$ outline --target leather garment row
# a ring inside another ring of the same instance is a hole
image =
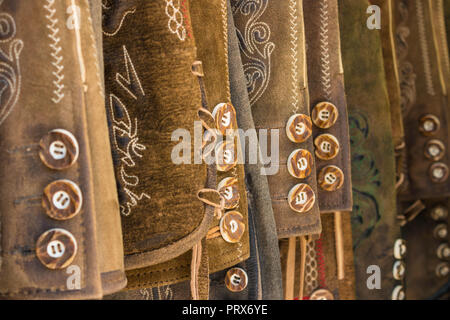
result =
[[[450,0],[157,0],[46,0],[42,1],[4,0],[0,2],[0,150],[0,299],[213,300],[370,300],[448,299],[450,247],[448,230],[450,198],[449,160],[450,72],[448,37],[450,33]]]

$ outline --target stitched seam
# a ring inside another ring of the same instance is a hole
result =
[[[297,1],[295,0],[290,0],[289,9],[290,21],[290,25],[291,51],[291,62],[292,66],[291,70],[292,74],[291,76],[292,80],[292,102],[293,112],[297,114],[299,102],[299,92],[298,65],[298,31],[297,24],[298,26],[297,7],[296,9]]]
[[[63,91],[64,87],[65,87],[63,82],[64,76],[63,69],[64,71],[63,56],[61,52],[62,48],[59,43],[62,38],[58,37],[59,33],[59,28],[56,27],[58,20],[57,18],[54,18],[56,11],[54,4],[55,0],[46,0],[46,4],[42,7],[49,13],[44,16],[50,22],[46,26],[49,32],[48,36],[52,41],[49,45],[52,51],[50,55],[53,59],[52,64],[56,70],[51,73],[54,75],[55,79],[53,82],[55,89],[53,92],[54,96],[50,99],[56,104],[57,104],[63,99],[65,95]]]
[[[323,93],[325,94],[326,99],[331,100],[331,78],[330,65],[329,42],[329,34],[328,21],[329,17],[328,10],[328,0],[321,0],[320,5],[320,53],[321,81]]]
[[[433,84],[430,59],[429,54],[429,50],[426,35],[424,12],[422,4],[420,0],[416,0],[416,10],[418,21],[419,42],[420,44],[425,77],[426,82],[427,92],[429,95],[434,96],[435,92]]]
[[[223,31],[222,29],[223,35],[223,40],[225,56],[225,74],[226,82],[225,80],[227,99],[229,103],[231,100],[230,88],[229,75],[228,54],[228,29],[227,8],[227,2],[226,0],[222,0],[221,3],[222,23]]]
[[[89,30],[91,41],[91,46],[93,50],[92,56],[93,56],[95,62],[96,74],[97,80],[98,90],[102,98],[105,99],[103,84],[101,80],[99,61],[97,51],[98,49],[96,44],[96,40],[94,34],[93,24],[90,12],[89,7],[85,7],[86,14],[88,17]]]

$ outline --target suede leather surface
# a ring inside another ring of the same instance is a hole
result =
[[[186,13],[181,27],[170,29],[168,25],[171,16],[166,15],[166,4],[161,2],[136,1],[126,2],[110,1],[103,9],[103,20],[106,93],[106,106],[110,128],[110,135],[121,209],[125,258],[125,268],[129,270],[143,268],[175,258],[187,251],[206,234],[202,232],[210,222],[212,217],[206,215],[203,203],[196,198],[197,191],[206,185],[206,165],[193,164],[193,156],[190,164],[174,164],[171,159],[172,150],[180,141],[171,141],[172,132],[179,128],[187,129],[193,139],[193,124],[197,117],[197,109],[201,106],[200,92],[197,80],[191,71],[192,64],[196,59],[196,50],[193,35],[185,30],[190,26],[188,7],[178,9]],[[191,154],[194,150],[193,141],[189,141]],[[178,277],[171,274],[166,277]]]
[[[313,136],[315,137],[321,134],[332,134],[338,139],[340,147],[339,153],[335,159],[325,161],[316,157],[317,175],[325,166],[332,165],[339,167],[344,175],[344,184],[340,189],[332,192],[324,190],[318,187],[319,208],[321,213],[339,211],[350,211],[352,207],[351,176],[350,149],[348,119],[340,47],[338,7],[338,1],[310,0],[303,0],[305,23],[305,35],[307,46],[307,57],[308,79],[311,111],[317,103],[325,101],[331,102],[337,107],[339,115],[336,123],[330,129],[321,129],[313,125]]]
[[[204,78],[205,88],[209,110],[212,111],[217,104],[225,102],[231,102],[229,82],[228,47],[228,17],[227,0],[198,0],[190,2],[192,31],[196,38],[196,42],[198,58],[203,64]],[[234,210],[240,212],[244,218],[246,229],[240,241],[234,244],[228,243],[221,237],[207,240],[208,251],[210,252],[210,271],[215,272],[232,266],[248,258],[250,253],[249,248],[248,221],[248,208],[245,181],[244,166],[239,164],[229,172],[217,172],[217,184],[223,179],[229,177],[235,177],[238,181],[240,200],[238,205]],[[212,225],[212,227],[219,226],[219,221],[217,218]]]
[[[444,145],[448,145],[449,137],[448,120],[448,98],[446,94],[447,89],[444,80],[445,75],[439,54],[436,19],[433,18],[432,7],[428,1],[398,1],[395,6],[397,42],[397,54],[399,58],[399,70],[402,91],[402,95],[406,101],[403,107],[403,115],[406,137],[408,180],[408,188],[398,194],[402,200],[415,200],[419,198],[433,198],[437,195],[444,196],[448,195],[450,190],[450,179],[440,183],[432,182],[428,171],[434,162],[425,157],[424,146],[431,138],[422,135],[418,129],[418,122],[423,115],[432,114],[439,118],[440,128],[433,138],[441,140]],[[448,164],[450,160],[447,150],[440,162]],[[417,35],[418,40],[410,39],[412,34]]]
[[[298,148],[303,148],[313,153],[313,142],[311,138],[300,144],[292,143],[287,137],[285,128],[288,120],[294,113],[301,113],[309,115],[309,106],[306,73],[305,41],[304,37],[302,1],[296,1],[291,7],[288,1],[269,1],[258,3],[246,0],[242,1],[232,0],[231,5],[237,31],[244,71],[247,81],[247,86],[255,129],[279,129],[279,170],[274,174],[267,176],[277,228],[278,236],[282,238],[299,235],[320,233],[321,229],[318,203],[317,198],[313,208],[309,212],[301,214],[294,212],[289,206],[287,199],[288,193],[292,187],[301,182],[309,184],[317,196],[315,166],[312,175],[304,180],[295,179],[288,173],[286,163],[291,152]],[[267,146],[267,150],[271,150],[271,135],[269,130]],[[290,20],[297,28],[292,29],[289,24]]]
[[[96,65],[95,50],[88,1],[73,1],[77,8],[69,7],[70,3],[63,1],[30,2],[16,1],[1,1],[2,14],[8,16],[10,34],[2,34],[1,64],[9,71],[1,75],[7,85],[3,88],[1,106],[2,118],[0,126],[1,170],[1,243],[0,297],[18,299],[76,299],[101,298],[102,292],[99,245],[96,210],[101,202],[94,195],[96,184],[92,171],[100,160],[92,151],[92,146],[106,147],[96,138],[106,134],[101,125],[93,129],[90,116],[101,118],[102,95]],[[36,257],[36,242],[40,235],[51,228],[62,228],[71,232],[77,241],[78,251],[70,266],[78,266],[80,270],[80,290],[68,288],[67,281],[71,273],[68,269],[52,270],[45,267]],[[56,221],[47,216],[41,205],[43,190],[49,183],[59,179],[69,179],[79,186],[83,195],[83,204],[80,213],[71,219],[63,221]],[[50,131],[58,128],[69,130],[79,142],[79,157],[75,164],[68,169],[58,171],[46,168],[38,156],[40,139]],[[111,242],[109,248],[120,253],[120,243]],[[79,9],[79,19],[69,13]],[[106,166],[103,172],[107,175],[108,159],[102,159]],[[114,202],[114,197],[108,191],[109,201]],[[114,210],[108,213],[114,216]]]
[[[390,299],[394,283],[391,271],[393,262],[392,247],[400,232],[396,222],[395,177],[394,154],[391,127],[389,100],[383,67],[381,39],[379,33],[368,29],[366,23],[367,17],[366,10],[369,5],[368,1],[351,0],[339,3],[342,52],[349,116],[352,163],[353,202],[352,229],[354,249],[356,294],[356,299]],[[367,275],[367,267],[376,264],[382,269],[381,290],[369,290],[366,285]]]
[[[246,184],[248,192],[249,212],[249,223],[250,237],[253,237],[251,232],[252,228],[250,219],[254,221],[254,244],[250,238],[251,259],[256,259],[255,263],[258,267],[260,285],[254,287],[257,287],[257,296],[264,300],[275,299],[277,300],[282,299],[282,289],[280,260],[277,233],[268,184],[267,177],[261,174],[262,163],[251,164],[246,162],[245,166],[246,180]],[[236,109],[239,128],[246,130],[255,128],[254,124],[245,79],[234,22],[233,15],[228,14],[228,29],[229,67],[231,98],[232,102]],[[249,299],[255,296],[250,288]],[[229,13],[231,13],[231,7],[228,0],[228,6]],[[257,249],[252,252],[252,245]]]

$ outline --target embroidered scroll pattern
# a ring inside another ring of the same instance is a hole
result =
[[[44,7],[47,13],[44,17],[48,20],[48,24],[46,26],[49,31],[48,37],[52,40],[49,46],[51,49],[51,56],[53,60],[52,64],[55,70],[52,73],[55,78],[56,79],[52,81],[55,88],[53,92],[53,96],[51,100],[56,104],[57,104],[63,99],[65,95],[63,90],[65,86],[63,82],[64,78],[64,72],[63,74],[64,66],[63,61],[62,48],[58,43],[62,40],[59,36],[59,29],[57,26],[59,20],[55,17],[56,9],[54,6],[56,0],[46,0]]]
[[[180,41],[184,41],[186,38],[186,30],[183,24],[184,22],[184,18],[182,13],[180,9],[180,0],[169,0],[165,0],[166,4],[165,12],[168,18],[169,18],[168,23],[168,29],[172,34],[176,34]]]
[[[113,36],[117,34],[120,30],[124,22],[127,15],[132,14],[136,11],[136,7],[134,5],[135,0],[119,1],[103,0],[102,3],[103,14],[102,15],[102,22],[103,34],[107,36]]]
[[[401,107],[404,115],[408,114],[416,99],[416,74],[413,66],[407,59],[409,47],[408,42],[408,38],[410,35],[410,30],[407,24],[409,18],[408,5],[403,1],[398,3],[398,8],[400,15],[400,20],[396,30],[396,41],[397,55],[399,63],[400,89],[401,89]]]
[[[131,214],[133,208],[144,198],[150,199],[149,195],[145,193],[136,194],[133,190],[139,185],[140,181],[139,177],[135,175],[129,174],[127,170],[136,166],[136,160],[143,157],[142,152],[147,148],[139,143],[138,130],[138,122],[137,118],[132,119],[129,114],[127,107],[115,94],[111,93],[109,99],[110,114],[112,122],[112,138],[114,147],[119,156],[121,164],[119,171],[123,190],[127,198],[127,202],[121,201],[121,214],[127,216]],[[125,76],[116,72],[116,82],[135,100],[145,95],[144,91],[131,59],[125,46],[123,46],[123,50],[125,67],[126,72]]]
[[[231,0],[233,16],[241,15],[245,16],[245,28],[236,30],[241,53],[245,56],[243,63],[243,67],[246,80],[247,89],[249,94],[250,104],[253,105],[263,94],[267,88],[270,80],[271,72],[271,55],[276,45],[270,41],[271,34],[271,30],[268,24],[259,20],[264,13],[268,5],[269,0]]]
[[[329,31],[328,24],[329,17],[328,4],[328,0],[320,0],[320,39],[321,73],[321,79],[322,89],[325,96],[327,100],[331,100],[331,80],[330,65],[329,42]]]
[[[15,106],[20,95],[21,79],[21,73],[19,60],[24,44],[21,39],[14,39],[16,35],[16,26],[14,18],[9,13],[1,12],[0,15],[0,45],[2,45],[0,48],[0,126],[9,115]],[[0,0],[0,7],[4,1]],[[7,49],[3,48],[3,45],[7,47]]]

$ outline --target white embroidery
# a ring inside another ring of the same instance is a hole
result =
[[[243,66],[246,79],[247,89],[249,93],[250,103],[252,105],[261,97],[267,88],[270,80],[271,72],[271,54],[275,48],[275,44],[269,41],[271,35],[271,31],[268,24],[259,20],[267,8],[268,0],[235,0],[232,6],[232,10],[235,17],[239,14],[243,15],[244,19],[236,19],[236,21],[241,20],[246,20],[245,27],[236,29],[241,53],[246,57],[243,60]]]
[[[322,89],[326,99],[331,101],[331,78],[330,65],[329,42],[329,36],[328,21],[329,17],[328,12],[328,0],[321,0],[320,5],[320,43],[321,69],[321,79]]]
[[[135,7],[131,8],[127,8],[124,6],[130,6],[133,4],[124,2],[120,4],[120,6],[113,7],[107,5],[107,1],[102,1],[103,17],[103,34],[109,36],[113,36],[117,34],[120,30],[127,15],[135,13],[136,9]],[[115,16],[121,13],[121,16],[118,25],[114,25]],[[124,7],[123,13],[115,9],[121,8]]]
[[[21,73],[19,60],[24,44],[21,39],[13,39],[16,34],[16,25],[12,16],[8,13],[2,12],[0,15],[0,43],[5,43],[10,42],[6,52],[0,47],[0,126],[9,115],[15,106],[20,95],[21,83]],[[1,0],[0,5],[4,2]]]
[[[175,34],[178,36],[179,40],[184,41],[186,38],[186,30],[183,24],[184,22],[183,14],[180,10],[180,0],[165,0],[166,4],[165,13],[169,17],[168,26],[169,31],[173,34]],[[174,1],[176,1],[177,5],[174,5]]]
[[[127,50],[125,46],[123,46],[123,50],[126,72],[126,77],[125,77],[118,73],[116,75],[116,80],[119,85],[125,90],[136,100],[137,96],[131,91],[134,89],[130,87],[135,83],[138,85],[138,88],[143,97],[145,94],[140,81],[138,77],[134,66],[131,60]],[[125,86],[124,81],[126,84]]]
[[[46,0],[45,2],[47,3],[44,7],[48,13],[44,17],[50,22],[46,26],[50,32],[47,36],[53,41],[49,45],[52,50],[51,55],[54,61],[52,63],[56,70],[51,73],[57,78],[53,82],[56,89],[53,92],[55,97],[52,97],[52,101],[56,104],[60,102],[64,97],[65,95],[63,91],[64,87],[63,81],[64,77],[63,71],[64,69],[63,61],[63,57],[61,53],[62,48],[58,45],[61,39],[62,38],[58,37],[59,32],[59,28],[56,27],[58,20],[55,16],[56,10],[53,6],[54,6],[55,0]]]
[[[423,8],[422,4],[420,0],[416,0],[416,5],[418,22],[419,40],[420,45],[422,53],[422,58],[424,66],[424,72],[426,83],[427,89],[427,93],[434,97],[435,93],[432,76],[430,59],[429,54],[429,50],[427,41],[427,37],[425,25],[425,20]]]
[[[297,113],[299,101],[299,96],[300,90],[299,90],[298,67],[298,29],[297,6],[297,0],[290,0],[289,9],[290,20],[290,24],[291,54],[291,59],[292,69],[291,67],[292,75],[291,74],[292,82],[292,102],[293,112]]]

